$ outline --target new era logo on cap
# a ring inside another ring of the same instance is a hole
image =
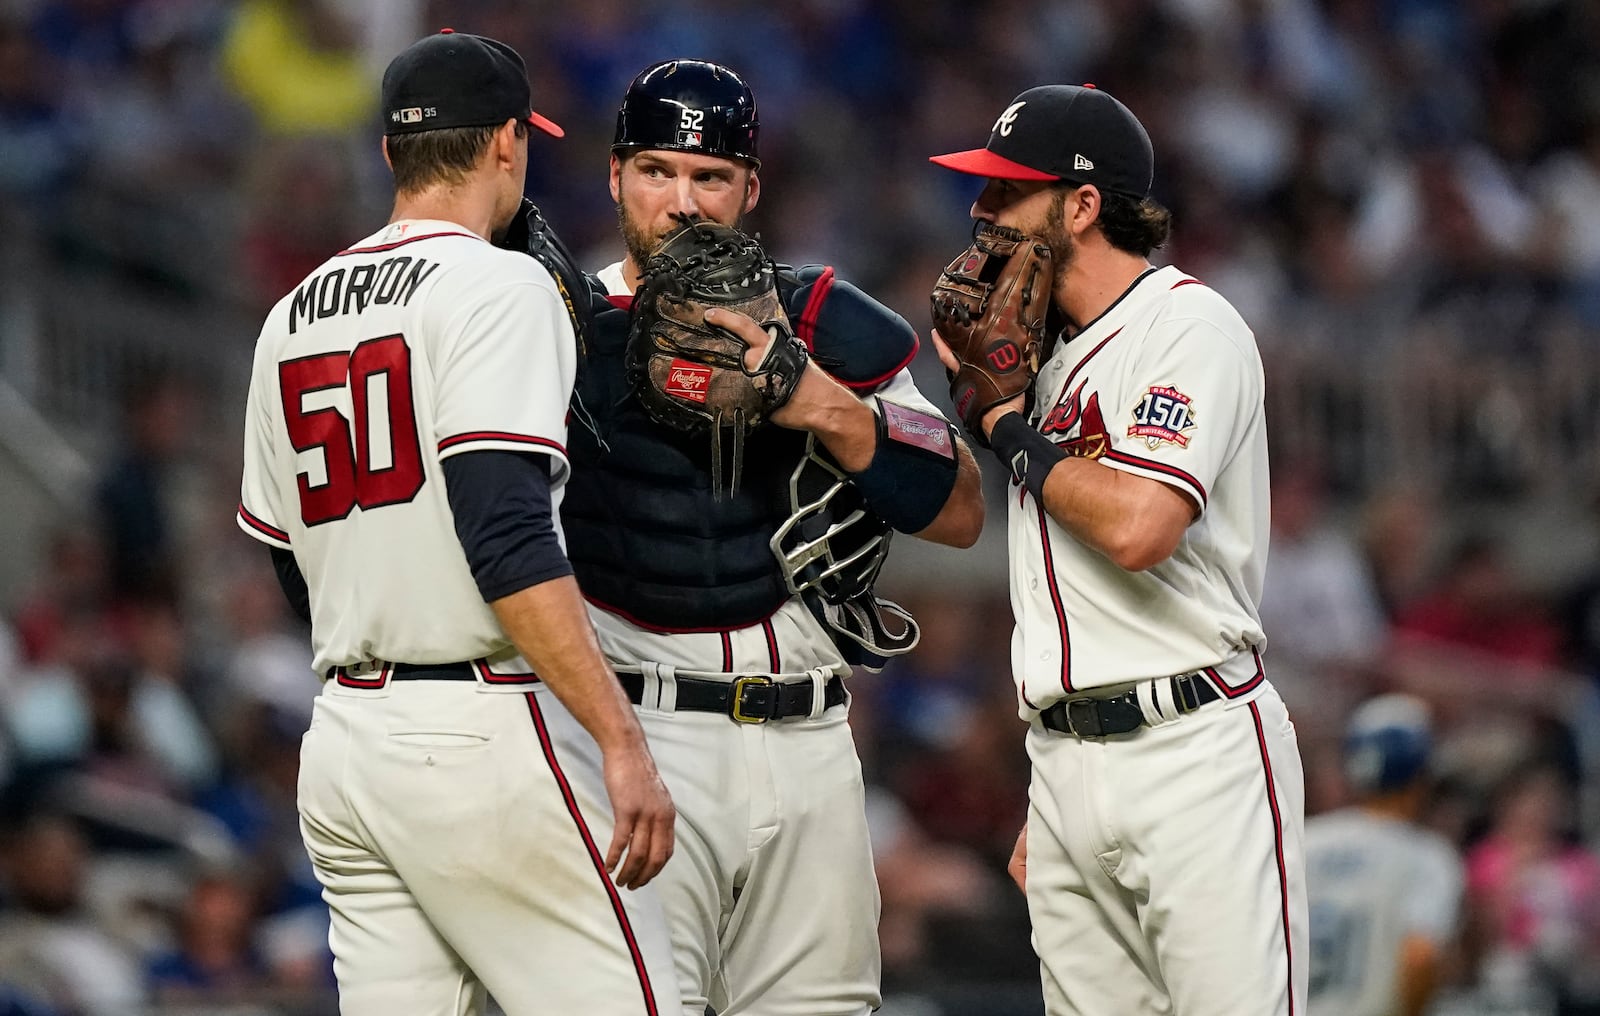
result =
[[[1155,163],[1149,137],[1135,116],[1120,101],[1093,86],[1047,85],[1030,89],[1017,96],[994,122],[988,143],[984,148],[931,157],[931,161],[958,171],[998,179],[1075,182],[1141,199],[1149,195]]]

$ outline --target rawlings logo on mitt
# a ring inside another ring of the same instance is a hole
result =
[[[1050,248],[1043,241],[1009,228],[983,222],[975,232],[974,242],[945,268],[932,293],[932,314],[936,331],[961,364],[951,377],[951,395],[955,409],[974,438],[986,445],[981,428],[982,416],[993,407],[1029,391],[1038,372],[1045,345],[1045,319],[1050,305],[1053,274]]]
[[[641,268],[642,279],[634,298],[625,363],[628,380],[647,413],[658,423],[691,433],[711,432],[713,485],[721,493],[724,431],[732,432],[731,491],[737,488],[742,464],[744,437],[790,399],[801,378],[809,354],[793,332],[777,291],[776,267],[756,240],[734,228],[696,220],[667,237]],[[745,314],[761,325],[773,339],[753,371],[745,365],[746,342],[735,333],[704,322],[705,310],[714,307]]]

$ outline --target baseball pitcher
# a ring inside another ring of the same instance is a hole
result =
[[[502,42],[447,31],[420,41],[394,59],[384,77],[385,156],[395,174],[396,200],[390,224],[323,263],[269,313],[256,349],[247,409],[240,526],[271,548],[287,593],[311,623],[316,667],[326,680],[303,745],[298,801],[305,842],[328,902],[341,1011],[349,1016],[482,1013],[489,992],[509,1016],[573,1012],[644,1016],[677,1011],[678,998],[661,911],[648,883],[672,852],[674,812],[632,709],[599,651],[563,549],[557,511],[569,470],[565,418],[577,363],[577,345],[558,283],[536,261],[489,244],[519,214],[531,125],[559,137],[561,129],[532,110],[523,60]]]

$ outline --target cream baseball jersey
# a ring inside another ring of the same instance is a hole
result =
[[[555,505],[566,476],[566,414],[578,357],[573,330],[554,282],[534,258],[499,249],[454,223],[413,220],[394,223],[327,261],[270,311],[258,340],[247,406],[240,525],[251,537],[293,552],[309,586],[316,670],[381,661],[426,664],[471,660],[504,653],[510,644],[480,594],[455,533],[442,470],[442,460],[462,452],[490,449],[549,455]]]
[[[1023,487],[1014,485],[1010,497],[1011,595],[1017,622],[1013,638],[1013,667],[1026,716],[1077,691],[1190,672],[1232,661],[1213,677],[1225,694],[1243,695],[1262,682],[1254,651],[1265,643],[1257,613],[1268,541],[1269,484],[1262,367],[1252,332],[1219,294],[1174,267],[1147,270],[1114,305],[1056,350],[1037,378],[1031,423],[1070,454],[1170,485],[1191,501],[1196,516],[1170,558],[1141,573],[1124,570],[1059,526]]]
[[[1306,825],[1307,886],[1310,918],[1309,1004],[1319,1016],[1383,1016],[1403,1010],[1397,984],[1402,946],[1407,937],[1420,936],[1443,948],[1455,934],[1464,881],[1462,865],[1454,848],[1442,836],[1410,824],[1351,808],[1312,818]]]

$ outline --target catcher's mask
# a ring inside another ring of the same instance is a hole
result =
[[[853,653],[841,643],[851,661],[876,671],[887,658],[907,653],[919,642],[920,630],[911,615],[897,604],[874,595],[873,587],[886,559],[893,529],[872,511],[848,476],[818,444],[814,435],[807,435],[806,451],[787,483],[791,514],[769,541],[790,593],[803,596],[834,634],[846,638],[860,650]],[[892,633],[885,624],[884,614],[900,619],[900,630]]]
[[[759,122],[753,93],[739,75],[726,66],[702,60],[683,59],[660,62],[641,72],[631,83],[619,108],[612,152],[633,148],[672,149],[745,160],[757,169],[760,164],[758,153]]]

